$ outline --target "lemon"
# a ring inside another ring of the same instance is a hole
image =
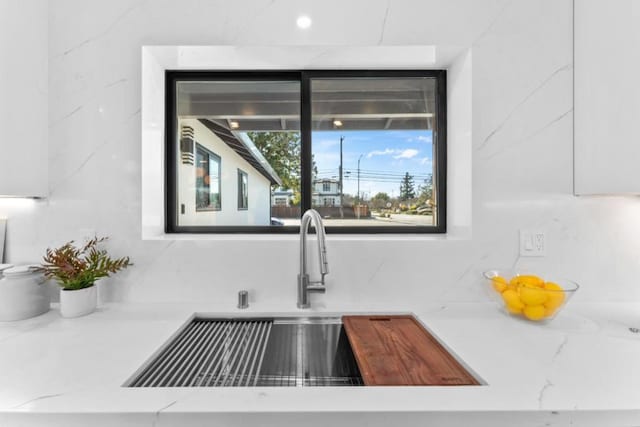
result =
[[[519,307],[515,306],[506,305],[505,307],[510,314],[517,315],[522,315],[522,307],[524,307],[523,305]]]
[[[549,298],[548,294],[544,289],[537,287],[529,285],[524,285],[519,290],[519,294],[520,298],[525,305],[530,306],[535,306],[544,304]]]
[[[545,304],[544,306],[545,310],[545,317],[550,317],[554,315],[557,309],[557,307],[550,307]]]
[[[512,290],[517,292],[519,286],[514,283],[509,283],[508,285],[507,283],[506,289]]]
[[[565,297],[563,288],[559,285],[555,283],[551,282],[546,282],[544,286],[547,294],[548,298],[544,305],[546,308],[554,311],[564,303]]]
[[[544,285],[545,289],[556,291],[563,291],[563,288],[559,285],[555,283],[551,282],[545,282]]]
[[[524,306],[523,302],[521,301],[519,296],[517,292],[511,289],[507,289],[502,293],[502,297],[505,303],[507,310],[511,313],[516,314],[521,313]]]
[[[517,275],[512,278],[510,282],[519,287],[522,286],[528,286],[543,287],[545,282],[540,277],[533,275]]]
[[[507,287],[507,282],[505,278],[500,276],[496,276],[492,278],[492,285],[495,291],[496,290],[498,293],[502,293]]]
[[[510,287],[515,288],[517,288],[519,285],[519,276],[516,275],[511,278],[509,282]]]
[[[528,305],[523,308],[523,313],[526,318],[530,320],[536,321],[540,320],[544,318],[546,313],[544,305]]]

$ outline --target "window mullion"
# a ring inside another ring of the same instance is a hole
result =
[[[310,79],[307,73],[302,72],[300,80],[301,84],[300,124],[301,134],[301,216],[307,210],[311,208],[312,202],[312,149],[311,145],[312,131],[311,90],[311,84]]]

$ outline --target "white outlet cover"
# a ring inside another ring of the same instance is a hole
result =
[[[529,257],[542,257],[546,256],[546,249],[547,245],[546,232],[543,230],[526,230],[520,230],[520,256]]]

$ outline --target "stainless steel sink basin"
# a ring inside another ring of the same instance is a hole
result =
[[[189,322],[152,357],[125,385],[131,387],[215,387],[266,386],[359,386],[363,383],[340,318],[331,316],[318,317],[220,318],[198,315]]]
[[[364,385],[340,318],[318,318],[274,319],[269,341],[266,348],[262,367],[257,385],[272,386],[344,386]]]

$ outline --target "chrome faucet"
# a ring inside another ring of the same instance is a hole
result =
[[[315,209],[309,209],[304,214],[301,221],[300,232],[300,272],[298,276],[298,293],[297,308],[310,308],[309,292],[324,293],[326,290],[324,278],[328,271],[328,265],[326,251],[325,231],[320,214]],[[307,266],[307,252],[306,243],[310,222],[313,222],[317,237],[319,258],[319,264],[321,277],[321,281],[310,281]]]

